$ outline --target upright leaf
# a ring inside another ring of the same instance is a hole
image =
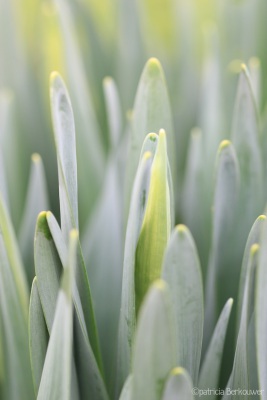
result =
[[[138,87],[134,105],[132,127],[130,147],[127,172],[126,199],[126,211],[128,211],[131,189],[138,163],[139,156],[143,141],[146,135],[151,132],[157,132],[163,128],[167,133],[168,150],[173,178],[176,176],[175,170],[174,151],[175,146],[171,112],[166,84],[164,74],[161,65],[157,59],[151,58],[147,63],[143,71]]]
[[[172,302],[174,306],[177,342],[178,353],[176,363],[187,370],[192,378],[193,383],[197,384],[201,353],[204,314],[203,305],[203,288],[201,270],[197,252],[193,239],[188,229],[183,225],[179,225],[173,232],[169,241],[165,254],[162,273],[162,277],[168,284],[170,289]]]
[[[163,281],[159,280],[153,284],[148,293],[141,308],[138,321],[134,347],[133,350],[133,364],[132,368],[133,376],[132,388],[133,392],[132,399],[160,400],[163,394],[164,384],[170,370],[175,367],[176,352],[175,337],[173,321],[172,306],[167,286]]]
[[[19,232],[19,243],[23,258],[27,267],[26,273],[30,282],[33,277],[33,241],[36,222],[36,218],[41,211],[48,209],[49,203],[44,169],[41,157],[37,154],[32,154],[32,162],[29,181],[23,216]]]
[[[150,185],[146,208],[141,230],[136,250],[135,271],[136,310],[138,312],[140,305],[149,286],[153,281],[160,277],[164,252],[170,233],[170,198],[168,181],[167,176],[167,159],[166,136],[163,130],[159,134],[159,140],[157,150],[152,164]]]
[[[110,77],[106,77],[103,82],[103,84],[105,99],[107,115],[109,130],[111,146],[112,148],[116,148],[118,146],[121,135],[122,129],[122,113],[121,109],[119,96],[117,87],[115,81]]]
[[[263,224],[260,246],[258,265],[256,276],[255,301],[255,317],[256,339],[257,362],[258,368],[259,384],[259,388],[264,391],[261,396],[261,400],[267,400],[267,365],[266,361],[267,357],[267,344],[266,340],[267,330],[267,273],[266,269],[267,249],[267,220],[265,220]]]
[[[35,392],[35,395],[37,395],[41,378],[44,363],[49,339],[49,336],[46,325],[38,291],[37,280],[35,276],[32,286],[30,301],[29,318],[29,345],[30,351],[32,372]]]
[[[72,298],[72,288],[74,280],[78,235],[77,231],[71,231],[70,235],[69,250],[68,265],[64,272],[57,300],[55,315],[52,327],[51,334],[40,384],[37,398],[38,400],[45,399],[66,400],[71,399],[71,374],[72,352],[73,315]]]
[[[255,244],[251,248],[249,262],[248,263],[247,272],[244,290],[244,293],[240,325],[236,348],[233,369],[233,374],[232,389],[235,390],[240,389],[248,391],[250,388],[248,358],[248,334],[249,322],[253,311],[254,293],[255,270],[257,266],[259,245]],[[233,400],[250,399],[248,394],[243,395],[238,393],[232,396]]]
[[[241,270],[240,276],[239,287],[238,297],[237,310],[237,315],[236,334],[238,335],[240,320],[241,318],[243,301],[245,285],[247,273],[247,269],[249,264],[249,260],[251,248],[253,244],[259,244],[261,232],[263,228],[265,222],[266,216],[261,214],[256,220],[253,225],[250,231],[247,241],[244,253]]]
[[[119,400],[131,400],[132,398],[132,384],[133,378],[130,374],[126,381],[123,387],[122,391],[120,395]]]
[[[235,219],[239,190],[239,169],[234,148],[229,141],[223,141],[220,146],[217,157],[217,163],[214,198],[213,224],[212,231],[212,244],[210,253],[206,289],[205,325],[204,342],[204,352],[206,349],[215,326],[219,313],[225,302],[230,296],[235,294],[236,290],[236,281],[238,278],[238,271],[236,258],[239,253],[238,240],[235,229]],[[229,248],[229,243],[232,243],[231,248]]]
[[[193,400],[193,388],[191,379],[189,375],[185,369],[179,367],[172,370],[168,379],[165,386],[163,395],[162,400]]]
[[[28,342],[28,306],[29,302],[27,285],[13,229],[4,204],[0,197],[0,301],[1,341],[3,346],[4,368],[4,380],[2,383],[3,397],[12,400],[20,399],[23,400],[29,400],[34,398],[33,384],[32,380]]]
[[[216,390],[218,387],[219,377],[222,360],[224,346],[227,329],[233,303],[233,299],[229,299],[225,305],[222,311],[218,321],[215,328],[211,341],[208,348],[201,368],[198,386],[201,390],[209,390],[207,389]],[[216,393],[207,395],[206,399],[216,400]]]
[[[56,72],[51,75],[51,86],[50,91],[52,115],[57,155],[59,182],[61,225],[63,236],[66,243],[69,232],[72,228],[78,228],[78,212],[77,189],[77,174],[76,155],[75,134],[73,114],[69,97],[65,86],[61,78]],[[80,244],[78,244],[78,261],[76,279],[77,287],[80,294],[81,300],[88,336],[98,363],[101,367],[101,362],[96,325],[87,273],[82,253]]]
[[[121,305],[119,326],[118,343],[117,381],[117,386],[116,390],[118,394],[129,372],[130,368],[131,353],[133,336],[135,331],[136,320],[135,289],[135,254],[146,205],[148,195],[152,158],[152,153],[145,153],[140,162],[137,172],[133,188],[127,227],[125,244],[123,268]]]
[[[247,236],[248,230],[258,215],[262,212],[263,204],[263,168],[259,140],[259,135],[258,116],[247,68],[242,64],[242,70],[240,75],[235,105],[232,132],[232,140],[236,150],[240,168],[241,186],[239,214],[241,219],[240,221],[238,233],[241,239],[241,245],[243,246]],[[241,218],[245,214],[247,218]]]

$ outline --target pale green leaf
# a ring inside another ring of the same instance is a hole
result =
[[[267,333],[267,275],[266,270],[267,248],[267,220],[264,220],[261,238],[257,273],[256,274],[255,303],[255,316],[256,338],[257,362],[258,367],[259,383],[259,388],[264,391],[260,399],[265,400],[267,399],[267,362],[266,364],[267,356],[267,343],[266,339]]]
[[[139,238],[136,251],[135,270],[135,280],[136,308],[137,312],[149,286],[154,280],[160,277],[164,252],[170,233],[170,228],[171,224],[170,217],[170,196],[167,175],[167,161],[166,136],[163,130],[159,133],[159,140],[157,149],[151,169],[151,177],[149,191],[145,213]]]
[[[237,208],[239,189],[239,170],[235,152],[233,145],[228,141],[223,141],[220,146],[217,156],[217,163],[215,183],[214,202],[212,236],[212,243],[210,253],[206,288],[205,319],[204,340],[203,344],[205,352],[211,338],[219,313],[226,301],[236,289],[236,282],[239,277],[239,271],[234,262],[236,255],[239,250],[238,241],[236,237],[235,225],[235,217]],[[229,243],[233,244],[229,249]]]
[[[109,131],[111,147],[115,149],[118,145],[121,137],[122,129],[122,114],[119,96],[117,87],[115,81],[110,77],[106,77],[103,82],[103,86],[104,90],[105,100],[107,115]]]
[[[158,60],[154,58],[150,58],[144,68],[138,87],[134,105],[132,127],[130,142],[130,148],[128,160],[126,192],[126,210],[128,210],[130,199],[130,195],[131,189],[138,163],[141,148],[146,135],[151,132],[157,132],[161,129],[165,130],[167,134],[168,152],[170,160],[172,175],[175,180],[176,176],[174,154],[175,146],[171,112],[166,84],[163,70]]]
[[[70,235],[68,265],[64,271],[57,300],[55,315],[53,323],[42,375],[37,398],[39,400],[43,399],[58,400],[71,400],[71,376],[72,354],[73,326],[72,286],[74,281],[78,235],[77,231],[71,231]]]
[[[193,388],[191,379],[189,375],[186,370],[180,367],[177,367],[171,371],[170,375],[166,383],[162,400],[193,400]]]
[[[175,366],[177,353],[171,299],[167,285],[163,281],[159,280],[153,284],[148,293],[140,310],[133,350],[133,358],[132,371],[133,375],[132,388],[133,392],[132,399],[160,400],[164,389],[164,383],[171,369]]]
[[[233,369],[233,374],[232,389],[235,390],[240,389],[245,390],[249,390],[250,386],[249,379],[248,352],[248,332],[249,322],[253,311],[254,293],[255,270],[257,265],[259,245],[254,243],[251,248],[250,255],[248,263],[246,279],[244,289],[243,302],[240,322],[240,326],[237,341]],[[240,400],[249,399],[249,395],[243,395],[238,393],[238,392],[232,396],[232,400]]]
[[[104,169],[104,156],[103,147],[101,141],[100,131],[94,109],[89,86],[87,80],[87,75],[78,44],[76,36],[77,34],[70,6],[67,2],[60,0],[54,0],[57,7],[63,39],[68,79],[75,117],[76,117],[78,162],[80,163],[79,174],[79,189],[82,195],[79,198],[80,209],[83,215],[88,214],[89,208],[95,200],[98,192],[103,175]],[[83,168],[84,162],[88,168]]]
[[[4,370],[4,380],[2,384],[3,398],[14,400],[29,400],[34,398],[34,392],[31,371],[29,350],[28,343],[28,306],[29,302],[27,285],[14,233],[5,207],[1,198],[0,199],[0,295],[1,340],[3,348]]]
[[[76,149],[76,144],[74,120],[72,108],[68,93],[62,78],[56,73],[52,73],[50,87],[50,96],[53,126],[56,147],[58,167],[59,185],[60,210],[61,218],[61,228],[66,242],[68,238],[69,231],[73,228],[78,228],[78,213],[77,190],[77,172]]]
[[[122,391],[120,395],[119,400],[132,400],[132,383],[133,379],[132,375],[129,375],[123,387]]]
[[[236,335],[238,335],[240,321],[241,317],[243,300],[244,294],[245,283],[247,274],[248,263],[250,255],[251,248],[253,244],[258,244],[260,240],[261,233],[266,217],[265,215],[260,215],[256,220],[253,225],[251,229],[249,234],[244,252],[240,276],[239,287],[237,307],[237,316],[236,331]]]
[[[106,380],[108,387],[114,385],[115,378],[114,361],[116,355],[116,351],[121,295],[122,269],[123,256],[122,217],[122,210],[121,206],[122,200],[120,193],[120,185],[118,173],[118,166],[116,158],[111,156],[107,166],[105,180],[103,186],[102,192],[82,240],[82,245],[87,266],[88,275],[92,289],[92,296],[95,307],[94,307],[98,329]],[[109,340],[107,340],[107,331],[109,334]],[[107,309],[107,298],[109,306]],[[112,212],[110,207],[112,203]]]
[[[32,373],[35,391],[35,395],[37,395],[42,373],[45,358],[49,339],[49,336],[46,325],[38,291],[37,282],[36,276],[33,281],[30,300],[29,317],[29,344],[31,360]]]
[[[90,395],[94,396],[100,400],[107,400],[107,393],[99,367],[100,359],[97,359],[92,349],[93,347],[90,339],[94,340],[98,339],[93,330],[93,325],[89,325],[91,330],[91,337],[88,337],[86,322],[87,323],[91,324],[89,309],[85,309],[86,313],[85,315],[82,303],[81,294],[85,292],[78,287],[82,288],[86,281],[80,274],[82,260],[80,246],[78,248],[78,253],[76,275],[76,281],[73,286],[73,300],[75,308],[74,320],[75,342],[75,361],[80,391],[81,395],[86,398]],[[68,254],[66,245],[61,231],[54,216],[49,211],[46,215],[46,227],[54,243],[51,249],[53,251],[55,245],[59,258],[64,269],[66,267]],[[73,390],[75,390],[76,381],[75,383],[76,376],[74,372]],[[80,281],[78,286],[78,277]]]
[[[262,212],[263,204],[263,174],[262,155],[261,157],[258,117],[255,102],[247,69],[243,64],[240,76],[236,98],[232,131],[232,140],[236,150],[240,168],[241,186],[239,214],[240,216],[240,221],[238,233],[245,242],[248,230],[258,215]],[[241,217],[246,214],[246,218]]]
[[[152,153],[145,153],[138,168],[133,188],[127,227],[125,245],[123,268],[122,288],[122,292],[120,316],[118,340],[117,383],[117,393],[119,393],[122,385],[128,375],[130,368],[130,361],[133,337],[135,330],[136,321],[135,290],[134,276],[135,264],[135,254],[139,235],[142,224],[149,188],[149,184],[152,160]]]
[[[202,390],[214,389],[215,391],[218,387],[219,377],[222,360],[224,346],[227,329],[232,308],[233,300],[229,299],[225,305],[222,311],[218,321],[215,328],[212,338],[204,358],[200,373],[198,387]],[[203,395],[203,400],[216,400],[216,394],[210,394],[205,397]]]
[[[178,351],[176,363],[187,370],[192,378],[193,383],[197,384],[201,353],[203,330],[203,320],[204,316],[203,303],[203,288],[200,263],[194,241],[188,229],[183,225],[178,225],[173,232],[169,241],[165,254],[162,273],[162,278],[168,283],[170,290],[172,303],[174,304],[174,320],[176,325],[177,345]]]
[[[49,208],[48,196],[46,182],[45,173],[42,160],[39,154],[33,154],[27,193],[24,209],[22,220],[20,226],[18,238],[20,249],[27,269],[26,271],[30,282],[34,276],[33,255],[33,242],[37,216],[40,212]]]

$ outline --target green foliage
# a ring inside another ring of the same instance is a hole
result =
[[[267,59],[264,39],[267,34],[265,0],[223,1],[168,0],[62,1],[0,0],[0,369],[0,399],[8,400],[54,399],[59,400],[182,400],[226,398],[251,399],[250,390],[260,390],[253,398],[267,400],[267,221],[265,216],[267,159],[267,99],[266,95]],[[50,110],[48,83],[50,74]],[[223,388],[234,391],[230,396]]]

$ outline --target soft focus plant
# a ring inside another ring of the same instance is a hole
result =
[[[267,399],[267,223],[265,215],[266,200],[267,146],[266,88],[267,62],[265,47],[267,6],[264,0],[220,0],[116,1],[72,0],[36,1],[0,0],[0,375],[0,398],[6,400],[56,399],[129,400],[216,399]],[[47,87],[50,73],[50,103]]]

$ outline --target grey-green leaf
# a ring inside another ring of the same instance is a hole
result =
[[[118,341],[117,392],[119,393],[122,385],[128,375],[130,368],[130,362],[132,343],[136,323],[135,300],[135,284],[134,280],[135,260],[135,253],[139,235],[142,224],[144,212],[148,194],[150,173],[152,161],[152,153],[145,153],[140,163],[136,176],[133,188],[129,215],[126,234],[123,269],[121,306],[119,328]]]
[[[119,400],[132,400],[132,386],[133,376],[131,375],[129,375],[123,387],[122,391],[120,395]]]
[[[33,259],[33,242],[37,216],[40,212],[49,208],[48,196],[44,168],[42,160],[39,154],[32,154],[32,162],[28,187],[24,211],[18,237],[21,251],[27,269],[26,271],[30,282],[34,276]]]
[[[2,388],[3,398],[13,400],[17,399],[26,400],[30,400],[34,398],[34,392],[31,371],[29,350],[28,343],[28,306],[29,302],[28,295],[28,291],[23,268],[21,262],[15,237],[6,209],[1,198],[0,199],[0,303],[1,337],[3,352],[4,380],[1,384]]]
[[[162,400],[193,400],[193,387],[191,379],[187,371],[181,367],[177,367],[172,370],[168,379],[165,386],[163,395]]]
[[[243,302],[241,315],[239,332],[237,340],[233,369],[233,374],[232,389],[236,390],[240,388],[244,390],[249,390],[250,386],[249,378],[248,355],[248,332],[249,322],[252,314],[254,298],[254,293],[255,271],[257,266],[259,245],[255,244],[251,246],[250,256],[248,262],[247,272],[244,290]],[[249,399],[249,395],[243,395],[238,393],[238,392],[232,396],[232,400],[240,400]]]
[[[132,366],[133,378],[133,399],[160,400],[164,389],[164,383],[170,370],[175,367],[176,359],[176,352],[175,329],[173,323],[173,313],[171,300],[167,284],[158,279],[151,287],[144,301],[140,311],[133,351],[133,362]]]
[[[256,277],[255,300],[255,316],[256,338],[256,344],[257,358],[259,381],[259,386],[263,393],[261,397],[262,400],[267,400],[267,362],[266,364],[267,357],[267,344],[266,340],[267,332],[267,273],[266,269],[267,249],[267,220],[265,220],[261,236],[259,258],[258,267]]]
[[[223,351],[227,329],[232,308],[233,300],[229,299],[225,305],[222,311],[216,326],[210,343],[207,351],[201,368],[198,386],[200,390],[214,389],[215,391],[218,387],[219,376],[222,359]],[[210,400],[216,400],[216,393],[203,396],[203,399]]]
[[[77,231],[71,231],[70,236],[69,249],[68,266],[64,271],[57,300],[55,315],[52,328],[44,366],[37,398],[39,400],[45,399],[56,400],[71,400],[71,372],[72,358],[73,324],[72,288],[74,280],[78,237]]]
[[[241,317],[243,300],[244,294],[245,283],[247,274],[248,263],[250,255],[251,248],[253,244],[259,244],[260,240],[260,236],[265,222],[266,216],[261,214],[256,220],[253,225],[250,231],[247,241],[244,253],[241,270],[240,276],[239,287],[237,307],[237,314],[236,333],[236,337],[238,334],[240,321]]]
[[[131,136],[130,149],[128,160],[126,195],[126,199],[127,211],[129,206],[131,189],[138,163],[141,148],[146,135],[151,132],[159,132],[160,129],[164,129],[167,133],[168,151],[173,179],[176,177],[174,154],[174,148],[175,146],[171,112],[166,84],[163,70],[158,60],[152,57],[147,63],[144,68],[138,87],[134,105],[132,128]]]
[[[49,335],[47,329],[46,324],[38,291],[37,282],[36,276],[33,281],[30,300],[29,319],[29,345],[30,351],[33,380],[35,392],[35,395],[37,395],[41,378],[44,363],[49,339]]]
[[[204,317],[203,302],[203,289],[201,271],[198,255],[193,239],[188,229],[183,225],[179,225],[173,232],[169,241],[165,255],[163,264],[162,277],[168,284],[170,289],[172,302],[174,305],[175,314],[174,319],[176,327],[177,342],[178,352],[176,360],[177,364],[185,368],[189,373],[192,378],[194,384],[196,384],[198,379],[198,373],[200,362],[203,331],[203,321]]]

